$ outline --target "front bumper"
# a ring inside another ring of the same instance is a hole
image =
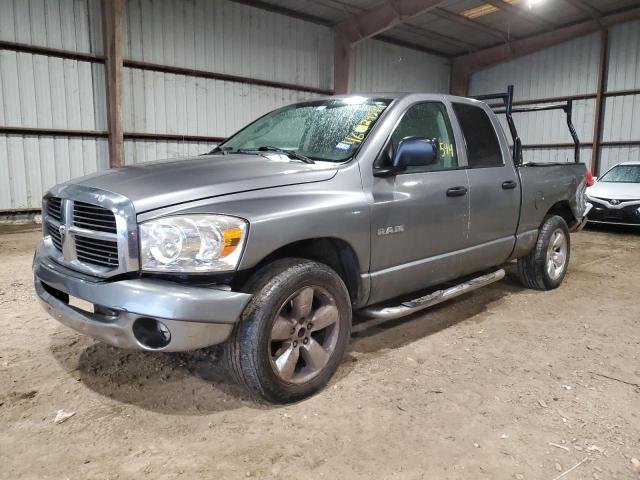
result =
[[[594,206],[588,214],[588,221],[592,223],[612,224],[632,226],[640,226],[640,205],[637,201],[631,204],[612,205],[604,201],[590,198],[589,200]]]
[[[223,342],[227,339],[252,295],[214,288],[188,286],[168,281],[151,279],[135,279],[116,281],[107,281],[83,275],[59,265],[44,254],[41,243],[36,252],[33,265],[35,289],[41,303],[49,314],[68,327],[117,347],[144,350],[183,351],[196,349]],[[140,335],[134,333],[134,325],[138,322],[149,319],[162,323],[170,333],[170,341],[162,347],[151,347],[139,339]],[[78,298],[94,305],[94,311],[90,312],[69,304],[69,296]]]

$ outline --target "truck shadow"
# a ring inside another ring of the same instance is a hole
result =
[[[220,357],[220,349],[215,347],[185,353],[158,353],[121,350],[71,332],[53,337],[50,349],[57,362],[71,375],[88,388],[103,396],[147,410],[166,414],[203,415],[243,408],[270,409],[277,407],[252,400],[230,377]],[[352,340],[346,357],[329,386],[338,384],[349,375],[358,361],[368,361],[358,358],[360,353],[383,355],[385,350],[396,348],[428,336],[462,321],[483,321],[487,307],[508,295],[523,289],[514,277],[513,268],[509,268],[507,277],[500,282],[407,317],[381,322],[354,317]]]
[[[408,316],[390,320],[380,320],[356,317],[353,318],[352,339],[349,351],[370,354],[400,347],[438,332],[463,321],[481,322],[485,320],[488,307],[508,295],[524,290],[516,276],[514,263],[506,268],[507,274],[503,280],[499,282],[431,307],[424,310]]]
[[[212,348],[180,353],[147,352],[124,350],[69,332],[68,335],[53,338],[50,349],[57,362],[79,382],[100,395],[127,404],[134,405],[143,409],[166,414],[203,415],[246,407],[259,409],[268,407],[250,399],[244,391],[231,380],[219,357],[218,349]]]

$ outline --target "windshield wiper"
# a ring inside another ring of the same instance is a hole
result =
[[[294,151],[292,151],[272,146],[261,146],[255,149],[249,149],[251,150],[276,152],[284,154],[293,158],[304,162],[309,164],[313,164],[315,163],[312,159]]]
[[[273,146],[261,146],[256,148],[246,149],[240,149],[234,150],[228,147],[224,148],[217,146],[207,154],[219,154],[226,155],[234,153],[239,153],[260,154],[256,152],[266,152],[268,151],[281,153],[293,158],[309,164],[315,164],[314,160],[299,153]]]

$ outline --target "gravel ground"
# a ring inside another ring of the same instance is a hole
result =
[[[574,235],[571,268],[561,289],[544,293],[522,289],[511,271],[504,281],[408,318],[384,323],[356,321],[349,354],[331,384],[315,397],[293,405],[278,407],[254,403],[226,378],[213,349],[184,354],[161,354],[120,351],[75,333],[48,317],[38,305],[33,292],[30,266],[39,231],[14,229],[0,235],[0,478],[29,478],[206,478],[493,479],[555,479],[578,463],[563,479],[640,479],[631,459],[640,457],[640,233],[608,229],[589,230]],[[75,414],[62,423],[54,423],[59,410]]]

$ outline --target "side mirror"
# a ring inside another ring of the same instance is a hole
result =
[[[406,137],[400,141],[393,155],[392,164],[393,169],[397,172],[404,171],[407,167],[414,166],[427,166],[436,162],[438,157],[436,140],[417,137]]]

